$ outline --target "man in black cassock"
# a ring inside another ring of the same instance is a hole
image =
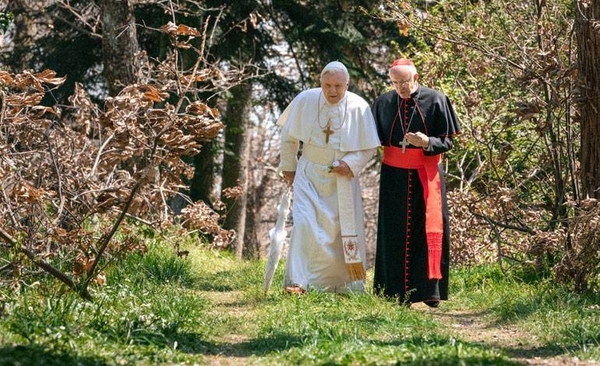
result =
[[[452,148],[452,137],[460,133],[459,121],[447,96],[438,91],[419,85],[417,69],[410,59],[396,59],[390,67],[389,74],[394,89],[380,96],[374,101],[372,109],[384,153],[381,167],[377,243],[375,263],[374,286],[375,292],[386,297],[393,298],[406,305],[416,302],[422,302],[432,307],[438,307],[440,300],[448,300],[449,253],[450,249],[448,213],[444,178],[441,163],[443,154]]]

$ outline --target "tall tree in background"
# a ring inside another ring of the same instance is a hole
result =
[[[597,60],[600,60],[600,0],[577,0],[575,3],[576,9],[575,13],[578,51],[578,60],[581,84],[579,90],[582,101],[581,109],[581,149],[580,156],[582,176],[582,195],[600,199],[600,146],[598,142],[600,138],[600,64]]]
[[[251,257],[256,253],[249,253],[249,249],[253,247],[250,243],[245,244],[247,202],[249,184],[249,167],[252,159],[249,154],[252,125],[250,120],[251,108],[252,88],[250,83],[243,83],[234,87],[230,91],[230,95],[227,100],[227,108],[224,121],[226,126],[225,135],[225,145],[223,162],[222,185],[223,189],[237,187],[241,188],[242,194],[234,198],[230,198],[224,193],[222,199],[227,205],[228,209],[223,226],[227,229],[235,230],[236,234],[233,244],[233,250],[237,257]],[[248,210],[254,210],[257,208],[253,207]],[[252,221],[251,225],[256,224]]]
[[[20,0],[14,0],[7,6],[6,11],[16,14],[11,32],[13,44],[11,54],[5,54],[2,62],[6,68],[11,65],[13,60],[19,60],[22,65],[28,68],[32,66],[32,62],[34,57],[34,53],[30,52],[36,40],[35,37],[36,33],[44,33],[48,31],[43,22],[39,22],[39,18],[33,16],[29,16],[29,12],[23,10],[26,9],[31,9],[32,12],[36,10],[40,12],[42,6],[38,5],[38,9],[26,7],[26,1]]]
[[[252,257],[252,253],[244,252],[244,248],[253,246],[245,244],[246,212],[257,208],[247,206],[247,198],[253,191],[248,184],[248,173],[251,160],[249,147],[253,130],[251,121],[252,103],[252,79],[240,80],[240,84],[229,91],[223,98],[225,129],[224,144],[222,148],[221,199],[227,206],[226,218],[223,224],[226,229],[235,230],[236,234],[232,248],[237,257]],[[269,35],[260,28],[264,20],[261,14],[261,2],[253,0],[238,1],[234,4],[225,4],[221,1],[208,0],[204,3],[210,10],[205,17],[207,22],[214,25],[216,31],[211,46],[211,52],[216,58],[221,59],[232,66],[253,64],[256,69],[263,69],[273,43]],[[241,188],[241,195],[232,196],[227,192],[236,187]],[[255,70],[249,74],[256,74]]]
[[[136,27],[132,4],[130,0],[99,0],[101,12],[102,26],[102,43],[104,74],[106,78],[110,96],[116,96],[124,86],[132,84],[137,81],[136,72],[139,67],[138,45]]]
[[[218,21],[211,22],[211,27],[206,24],[213,18],[219,19],[219,10],[202,8],[204,1],[180,1],[176,3],[160,1],[149,1],[136,4],[134,10],[135,16],[143,26],[138,24],[138,37],[141,49],[145,51],[149,58],[163,59],[173,56],[170,52],[169,41],[168,37],[157,37],[156,30],[168,23],[193,27],[207,30],[208,34],[201,38],[196,38],[192,40],[195,47],[188,49],[180,49],[175,62],[182,68],[186,70],[193,68],[198,59],[207,59],[211,54],[213,28]],[[211,207],[219,197],[215,195],[215,187],[220,173],[216,162],[220,160],[219,150],[220,138],[201,141],[202,146],[199,154],[190,158],[190,163],[195,167],[193,176],[185,181],[189,186],[189,192],[186,192],[194,202],[202,201]],[[191,93],[186,96],[190,100],[203,100],[212,107],[222,104],[212,91],[204,93]],[[180,210],[180,204],[173,203],[174,209]],[[198,80],[197,84],[207,83]]]

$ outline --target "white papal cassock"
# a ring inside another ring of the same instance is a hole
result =
[[[365,244],[364,213],[358,176],[380,145],[371,110],[367,102],[356,94],[348,91],[340,102],[334,105],[327,104],[320,87],[301,92],[284,111],[278,121],[282,128],[281,134],[280,171],[296,171],[293,187],[293,225],[286,263],[284,286],[299,286],[306,290],[311,289],[335,292],[364,291],[364,280],[351,281],[346,269],[342,244],[339,201],[352,202],[354,221],[350,226],[355,230],[360,258],[365,269]],[[336,159],[345,161],[353,172],[353,177],[345,177],[329,172],[329,168]],[[327,140],[324,130],[329,120],[332,132]],[[302,156],[297,159],[300,140],[302,143]],[[337,189],[344,186],[348,189]]]

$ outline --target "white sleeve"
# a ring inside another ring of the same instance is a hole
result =
[[[278,171],[296,171],[298,159],[299,140],[296,139],[282,132],[280,150],[280,161]]]

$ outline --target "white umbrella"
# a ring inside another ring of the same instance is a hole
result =
[[[287,234],[285,227],[285,225],[290,208],[292,193],[292,188],[288,187],[281,196],[278,206],[278,214],[275,226],[269,231],[270,240],[270,244],[268,258],[266,266],[264,282],[264,290],[266,294],[272,282],[272,280],[280,259],[282,250]]]

